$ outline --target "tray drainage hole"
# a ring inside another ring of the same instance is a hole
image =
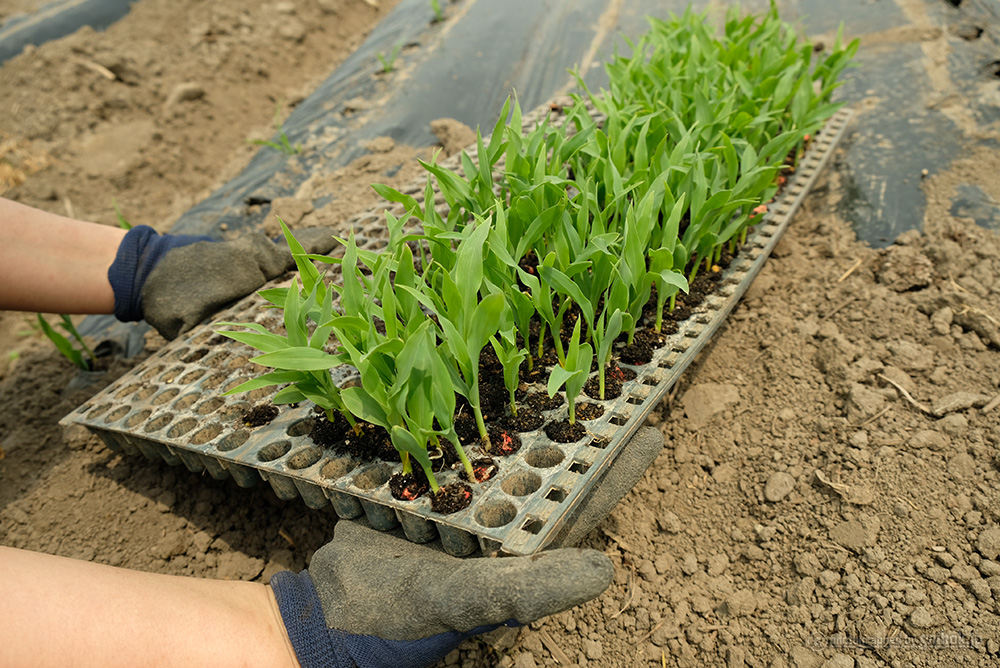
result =
[[[239,402],[219,409],[215,417],[220,420],[226,421],[227,420],[239,418],[253,406],[246,402]]]
[[[198,420],[191,418],[185,418],[174,425],[168,432],[168,436],[172,438],[176,438],[186,433],[198,425]]]
[[[330,480],[336,480],[346,475],[356,467],[356,462],[352,459],[348,457],[342,457],[327,461],[322,467],[319,474],[324,478]]]
[[[675,360],[671,359],[664,359],[659,362],[658,365],[661,368],[665,369],[669,369],[674,366]]]
[[[226,361],[232,356],[230,352],[220,352],[204,359],[203,364],[212,368],[221,369]]]
[[[590,441],[589,446],[598,449],[602,449],[606,448],[609,443],[608,439],[604,437],[599,437]]]
[[[640,405],[644,402],[642,398],[634,395],[631,395],[626,398],[627,403],[634,405]]]
[[[291,437],[299,437],[309,435],[313,429],[314,423],[313,418],[305,418],[294,423],[287,428],[286,434]]]
[[[198,415],[206,415],[216,411],[225,404],[225,400],[219,397],[214,397],[200,404],[195,410]]]
[[[156,418],[146,425],[145,430],[148,433],[156,432],[165,427],[173,420],[175,414],[169,413]]]
[[[144,380],[161,373],[166,369],[166,365],[158,365],[146,371],[140,378]]]
[[[249,362],[249,356],[245,355],[241,355],[234,358],[228,362],[226,366],[230,369],[237,370],[241,369],[246,366]]]
[[[119,391],[115,394],[115,398],[120,399],[135,392],[141,388],[141,384],[132,384]]]
[[[501,485],[501,489],[506,493],[512,496],[526,496],[538,490],[541,485],[541,477],[534,472],[522,470],[506,477]],[[495,526],[493,525],[483,525],[486,526]]]
[[[175,402],[173,406],[176,410],[186,410],[196,403],[202,396],[198,393],[191,393],[182,397]]]
[[[202,381],[202,389],[215,389],[228,377],[227,374],[221,373],[216,373]]]
[[[102,414],[110,408],[111,404],[107,403],[98,406],[89,411],[86,415],[86,419],[94,419]]]
[[[282,442],[271,443],[260,450],[257,457],[260,462],[271,462],[287,454],[291,448],[291,443],[288,441],[280,441]]]
[[[125,422],[125,426],[131,428],[135,427],[147,419],[151,414],[151,410],[143,410],[134,414]]]
[[[354,477],[353,484],[363,490],[370,491],[386,483],[392,475],[392,469],[387,463],[381,463],[370,468]]]
[[[221,389],[223,394],[230,391],[235,388],[242,384],[249,379],[245,377],[239,377],[225,384],[226,385]]]
[[[526,464],[535,468],[550,468],[555,466],[562,462],[565,457],[564,453],[558,448],[553,446],[540,446],[534,448],[527,453],[524,460]]]
[[[188,352],[181,356],[180,357],[180,361],[187,363],[191,363],[202,359],[209,352],[209,348],[200,348]]]
[[[246,395],[250,401],[255,403],[274,394],[274,387],[266,387],[264,388],[260,388],[253,390]]]
[[[130,409],[128,406],[121,406],[110,413],[106,416],[105,421],[106,423],[110,423],[118,421],[128,413]]]
[[[567,494],[566,490],[557,487],[552,489],[544,496],[548,500],[557,503],[561,503],[567,498]]]
[[[697,338],[701,333],[700,329],[691,328],[685,331],[684,335],[688,338]]]
[[[288,467],[292,469],[304,469],[309,467],[319,461],[322,456],[322,449],[314,446],[308,446],[293,454],[288,461]]]
[[[206,374],[206,371],[201,369],[196,369],[186,374],[179,379],[178,383],[186,385],[192,383],[196,381]]]
[[[579,474],[583,474],[587,472],[590,468],[590,464],[585,462],[576,461],[569,467],[569,471],[575,473]]]
[[[214,423],[197,431],[191,437],[189,443],[195,445],[202,445],[209,442],[214,439],[222,433],[223,429],[222,424]]]
[[[615,414],[610,418],[609,423],[619,426],[624,426],[628,421],[631,415],[627,414]]]
[[[154,384],[144,387],[138,391],[135,395],[134,399],[140,401],[144,401],[150,397],[158,391],[159,386]]]
[[[544,522],[538,519],[530,518],[522,526],[522,530],[528,533],[535,535],[539,534],[544,525]]]
[[[155,397],[154,397],[151,403],[158,406],[168,402],[174,398],[179,394],[180,390],[176,389],[170,389],[160,393]]]
[[[217,449],[222,452],[229,452],[241,446],[248,440],[250,433],[246,430],[240,430],[229,434],[222,438],[216,446]]]
[[[648,376],[643,378],[641,382],[644,385],[655,387],[658,383],[658,379],[654,376]]]
[[[495,500],[479,504],[475,514],[475,521],[486,528],[495,528],[502,527],[510,523],[517,516],[517,508],[511,503],[507,501],[499,501]]]

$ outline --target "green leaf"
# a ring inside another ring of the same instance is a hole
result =
[[[252,358],[251,361],[264,366],[285,370],[294,370],[315,371],[331,369],[344,363],[341,358],[309,347],[296,346],[268,353]]]

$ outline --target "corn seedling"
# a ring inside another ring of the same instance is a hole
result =
[[[395,68],[395,62],[403,46],[403,42],[399,40],[393,47],[391,51],[387,55],[380,51],[376,55],[378,60],[381,65],[383,73],[391,73]]]
[[[439,0],[430,0],[430,4],[434,15],[433,22],[440,22],[444,20],[444,13],[441,5]]]
[[[278,140],[248,140],[248,143],[259,146],[265,146],[279,151],[287,155],[294,155],[301,154],[303,150],[301,143],[292,144],[289,138],[283,129],[281,121],[281,103],[279,102],[276,107],[275,118],[274,122]]]
[[[63,356],[81,370],[90,372],[96,368],[97,358],[93,352],[76,329],[68,315],[60,315],[59,326],[63,328],[80,348],[75,347],[69,339],[54,329],[39,313],[36,320],[44,333]]]

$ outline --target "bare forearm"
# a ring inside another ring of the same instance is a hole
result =
[[[79,221],[35,209],[0,197],[0,309],[63,313],[111,313],[114,309],[114,295],[106,275],[126,231],[118,228]]]
[[[269,588],[257,583],[206,580],[145,573],[0,546],[0,581],[5,582],[4,601],[0,608],[0,624],[5,640],[0,645],[0,666],[164,666],[297,666]]]

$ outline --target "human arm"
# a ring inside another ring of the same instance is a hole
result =
[[[7,310],[27,310],[52,313],[112,313],[114,305],[114,295],[107,274],[126,231],[115,227],[86,223],[37,209],[0,197],[0,308]]]

